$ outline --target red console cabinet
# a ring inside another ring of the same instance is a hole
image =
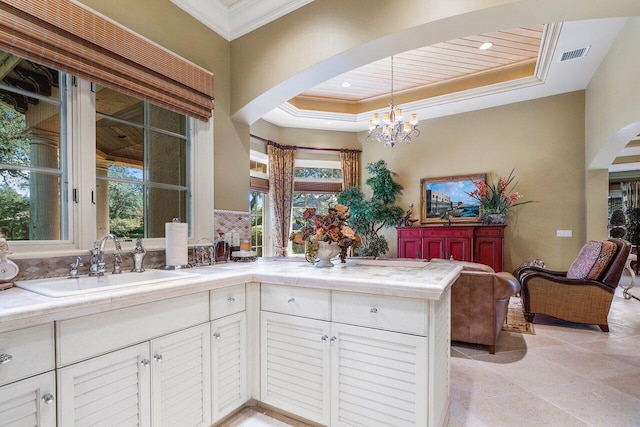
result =
[[[448,226],[438,225],[414,227],[397,227],[397,239],[398,257],[403,258],[425,259],[440,258],[477,262],[491,266],[496,272],[503,271],[503,252],[504,226],[495,226],[476,224],[472,225],[458,225]]]

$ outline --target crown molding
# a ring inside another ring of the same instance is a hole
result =
[[[229,6],[230,40],[238,38],[289,13],[310,3],[315,0],[240,0]],[[213,1],[220,2],[218,0]]]
[[[232,1],[229,7],[222,0],[169,0],[174,4],[227,40],[231,41],[275,20],[313,1],[314,0],[242,0]]]
[[[170,0],[171,2],[230,42],[230,34],[229,15],[228,8],[219,0],[204,1],[198,0]]]

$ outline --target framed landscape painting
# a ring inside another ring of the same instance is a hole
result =
[[[421,199],[421,223],[444,222],[480,222],[480,202],[467,194],[477,189],[472,181],[481,180],[484,182],[486,178],[486,174],[475,174],[473,175],[466,175],[449,177],[431,178],[423,178],[420,183]]]

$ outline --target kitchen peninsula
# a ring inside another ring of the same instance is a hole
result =
[[[254,263],[236,263],[188,269],[184,278],[110,289],[105,288],[54,298],[16,287],[0,293],[0,356],[10,360],[0,365],[0,419],[12,410],[8,402],[17,395],[25,396],[24,414],[39,414],[40,425],[68,425],[99,422],[120,424],[131,420],[145,426],[186,421],[206,425],[217,423],[247,403],[259,402],[322,425],[403,425],[438,426],[446,424],[449,400],[450,287],[462,267],[416,261],[387,261],[353,260],[330,269],[317,269],[306,263],[288,260],[266,260]]]

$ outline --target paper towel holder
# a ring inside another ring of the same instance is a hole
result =
[[[179,265],[166,265],[164,266],[164,270],[176,270],[186,268],[190,268],[192,267],[188,262],[187,264]],[[180,223],[182,222],[180,218],[176,217],[175,217],[170,221],[173,223]]]

